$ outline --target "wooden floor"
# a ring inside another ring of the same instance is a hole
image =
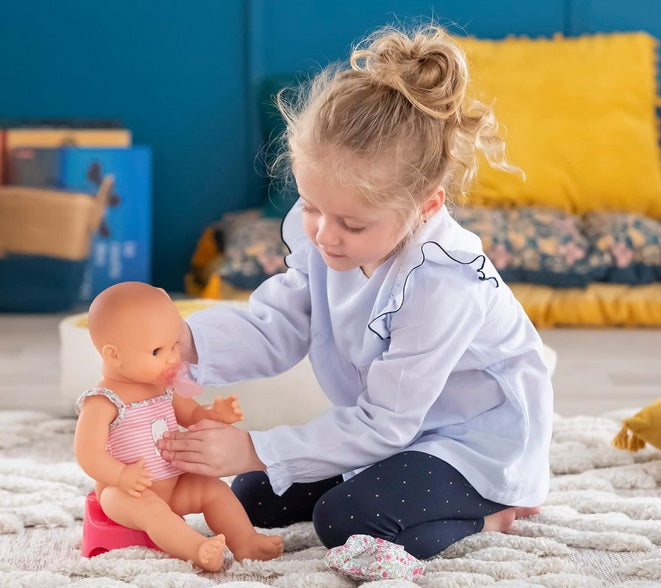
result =
[[[617,409],[640,408],[661,397],[661,330],[621,329],[586,330],[578,329],[554,329],[541,332],[542,339],[557,352],[558,360],[554,381],[556,412],[566,416],[585,414],[596,414]],[[60,365],[58,324],[65,314],[16,315],[0,313],[0,409],[43,409],[57,414],[70,413],[70,406],[63,407],[59,392]]]

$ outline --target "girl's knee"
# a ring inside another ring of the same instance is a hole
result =
[[[364,525],[364,516],[354,513],[347,512],[346,505],[342,499],[341,493],[331,490],[322,496],[315,506],[312,515],[312,521],[316,532],[322,543],[329,548],[341,545],[353,534],[369,532]]]
[[[283,526],[292,523],[282,516],[288,514],[282,507],[278,508],[280,498],[274,494],[267,475],[260,471],[256,471],[237,475],[232,484],[231,489],[245,510],[252,524],[259,527],[270,528]]]
[[[251,510],[266,498],[271,496],[273,493],[268,477],[264,472],[258,471],[241,474],[236,476],[231,485],[231,489],[246,510]]]
[[[321,542],[328,548],[336,547],[343,544],[350,535],[343,527],[341,520],[344,517],[338,516],[339,512],[335,508],[334,501],[329,500],[325,494],[317,503],[313,509],[312,520],[314,528]]]

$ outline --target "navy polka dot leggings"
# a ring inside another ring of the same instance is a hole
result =
[[[358,533],[382,538],[401,545],[414,556],[423,559],[434,556],[456,541],[483,530],[484,517],[509,507],[483,498],[457,470],[439,458],[418,451],[408,451],[388,458],[363,471],[345,482],[340,476],[312,483],[294,484],[280,497],[273,492],[267,477],[263,472],[252,472],[237,476],[231,487],[248,513],[253,525],[265,528],[286,526],[295,522],[312,520],[316,531],[324,545],[329,548],[344,544],[350,535]]]

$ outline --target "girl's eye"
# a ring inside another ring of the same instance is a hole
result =
[[[348,232],[356,234],[357,233],[359,233],[365,230],[367,228],[365,227],[352,227],[345,225],[344,227]]]
[[[302,203],[302,209],[301,207],[302,212],[307,213],[311,213],[315,211],[315,210],[308,205],[304,203]]]
[[[160,348],[157,348],[153,350],[152,353],[153,356],[157,356],[159,352]]]

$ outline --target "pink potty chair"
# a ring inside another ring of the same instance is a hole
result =
[[[131,546],[143,546],[160,550],[144,531],[131,529],[118,524],[107,517],[101,507],[94,492],[90,492],[86,497],[81,545],[81,554],[86,557],[92,557],[111,550]]]

